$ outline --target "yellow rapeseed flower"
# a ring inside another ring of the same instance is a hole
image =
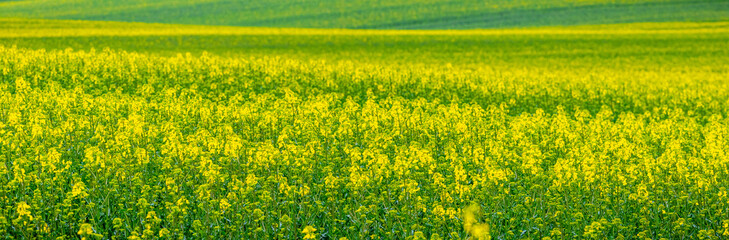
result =
[[[308,224],[302,231],[302,232],[304,235],[303,239],[314,239],[316,238],[315,231],[318,230]]]

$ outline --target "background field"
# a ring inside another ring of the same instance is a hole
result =
[[[521,68],[532,66],[571,69],[591,68],[628,69],[647,69],[660,64],[662,68],[716,66],[726,55],[725,45],[722,41],[729,30],[727,22],[701,23],[644,23],[563,27],[549,27],[499,30],[439,31],[291,29],[279,28],[251,28],[103,22],[44,20],[4,19],[0,23],[9,28],[0,34],[0,44],[35,49],[47,49],[102,50],[106,48],[164,56],[172,56],[189,53],[196,57],[205,52],[224,57],[278,57],[303,61],[328,61],[332,63],[343,61],[375,64],[381,66],[408,65],[440,68],[448,64],[460,68],[489,68],[498,67]]]
[[[276,0],[250,1],[206,0],[123,1],[68,0],[64,1],[38,0],[0,1],[0,17],[14,17],[93,20],[218,25],[324,28],[429,29],[455,29],[515,27],[646,22],[703,21],[716,21],[729,20],[729,2],[721,0],[559,0],[548,1],[526,0],[511,1],[499,0],[478,1],[474,0],[388,0],[366,1],[328,0],[316,1]]]

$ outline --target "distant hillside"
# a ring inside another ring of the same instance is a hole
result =
[[[692,21],[714,21],[729,20],[729,1],[723,0],[516,0],[323,0],[316,1],[304,0],[244,0],[240,1],[224,0],[159,0],[155,1],[139,0],[30,0],[5,1],[0,0],[0,17],[125,21],[136,22],[247,26],[330,28],[418,29],[453,29],[598,24],[641,22]]]

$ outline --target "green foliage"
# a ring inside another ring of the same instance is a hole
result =
[[[310,1],[292,0],[235,1],[227,0],[167,0],[150,2],[141,0],[125,1],[107,0],[101,1],[93,0],[60,1],[52,0],[27,0],[0,3],[0,17],[44,18],[193,24],[284,27],[345,28],[440,29],[486,28],[621,23],[631,22],[710,21],[729,20],[729,2],[718,0],[650,0],[646,1],[630,0],[490,0],[486,1],[476,0],[333,0]]]

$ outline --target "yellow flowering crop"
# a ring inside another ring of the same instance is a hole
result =
[[[101,30],[54,39],[62,30],[43,35],[0,33],[0,156],[0,238],[31,239],[591,239],[720,239],[729,237],[729,53],[727,23],[684,24],[669,23],[621,26],[564,27],[539,29],[411,32],[339,30],[297,30],[290,34],[229,28],[217,35],[194,28],[165,31],[156,36],[147,30],[120,40],[107,37],[113,33]],[[78,50],[64,49],[75,44],[83,45]]]
[[[311,226],[306,226],[302,231],[301,233],[304,234],[303,240],[304,239],[314,239],[316,238],[315,231],[316,233],[316,229]]]

